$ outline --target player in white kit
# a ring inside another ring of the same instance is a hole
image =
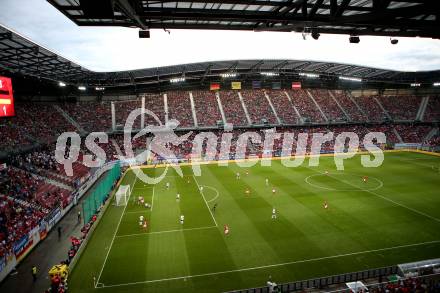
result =
[[[181,215],[180,218],[180,224],[182,224],[183,226],[184,220],[184,215]]]
[[[277,217],[276,213],[276,209],[274,208],[273,207],[272,214],[272,219],[276,219]]]
[[[139,225],[142,226],[143,225],[144,217],[141,215],[139,218]]]

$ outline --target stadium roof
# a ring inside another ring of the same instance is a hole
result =
[[[132,0],[103,0],[99,1],[79,0],[46,0],[79,26],[113,26],[136,27],[144,29],[204,29],[227,30],[276,31],[284,31],[309,32],[313,30],[320,33],[366,35],[421,37],[440,38],[440,1],[436,0],[263,0],[191,1],[154,1]]]
[[[302,78],[298,73],[314,73],[323,78],[331,79],[343,76],[359,78],[367,82],[400,83],[411,83],[415,82],[426,83],[438,82],[440,78],[440,70],[419,72],[405,72],[339,63],[297,60],[237,60],[204,62],[116,72],[95,72],[81,66],[63,57],[0,25],[0,67],[7,71],[65,83],[95,86],[119,86],[141,84],[152,85],[167,82],[172,78],[184,77],[189,81],[199,82],[220,79],[221,74],[228,73],[240,74],[239,80],[253,79],[263,73],[270,72],[281,79],[289,80],[297,80]]]

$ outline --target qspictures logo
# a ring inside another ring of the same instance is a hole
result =
[[[281,151],[279,154],[282,165],[288,168],[295,168],[303,165],[307,154],[309,155],[308,166],[319,166],[321,154],[324,146],[329,144],[333,145],[334,155],[333,159],[337,170],[344,170],[344,161],[355,156],[358,150],[363,146],[367,153],[360,156],[362,166],[368,168],[380,167],[384,160],[384,155],[379,145],[386,143],[386,135],[382,132],[369,132],[361,140],[356,132],[342,132],[336,135],[332,132],[297,133],[297,138],[295,132],[278,132],[274,129],[267,129],[263,131],[264,137],[257,131],[251,131],[241,132],[234,141],[234,126],[228,123],[219,135],[213,132],[199,132],[194,135],[192,131],[179,136],[175,131],[180,123],[176,119],[169,120],[164,126],[155,113],[147,109],[137,108],[130,113],[125,123],[123,147],[125,155],[119,152],[118,158],[132,167],[144,164],[152,154],[168,163],[160,176],[151,177],[142,172],[135,172],[138,179],[148,184],[157,184],[165,177],[170,167],[175,169],[178,175],[184,176],[178,163],[180,158],[175,150],[182,146],[192,145],[190,154],[190,158],[197,158],[197,163],[191,165],[195,176],[201,176],[202,169],[199,162],[218,161],[219,166],[227,166],[230,162],[230,158],[238,159],[234,163],[243,168],[249,168],[259,163],[263,166],[270,167],[274,156],[274,146],[281,147]],[[78,161],[82,141],[80,135],[75,132],[65,132],[58,137],[55,152],[55,157],[58,163],[62,164],[67,175],[73,177],[73,163]],[[90,154],[84,155],[82,163],[89,168],[100,167],[107,161],[108,154],[98,144],[109,144],[109,136],[104,132],[92,132],[85,139],[85,146]],[[136,119],[142,115],[148,115],[155,121],[157,125],[148,125],[132,137],[133,127]],[[145,150],[136,155],[133,149],[133,141],[138,141],[145,137]],[[261,157],[254,156],[249,158],[248,153],[250,144],[261,145]],[[120,146],[115,146],[116,150],[120,150]],[[291,153],[296,146],[295,154]],[[309,145],[310,152],[306,153]]]

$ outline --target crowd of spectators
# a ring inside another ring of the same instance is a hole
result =
[[[428,279],[411,278],[402,280],[375,285],[369,287],[369,292],[376,293],[416,293],[440,292],[440,282],[434,278],[432,279]]]
[[[201,91],[195,90],[197,91],[192,91],[193,98],[195,106],[197,121],[199,126],[213,126],[217,125],[217,121],[222,121],[221,113],[219,109],[215,92],[211,91]]]
[[[0,192],[0,258],[11,253],[12,253],[13,244],[17,241],[21,239],[22,236],[30,232],[40,221],[46,214],[45,212],[35,208],[32,206],[22,201],[18,201],[11,197],[7,196]]]
[[[45,103],[30,103],[17,103],[15,106],[16,117],[4,118],[0,120],[0,134],[2,138],[0,141],[1,150],[11,150],[28,145],[34,144],[35,142],[46,143],[51,143],[62,133],[66,131],[72,131],[76,130],[55,108],[53,105]],[[50,127],[48,127],[48,123],[50,120]]]
[[[171,91],[167,93],[167,99],[169,119],[175,119],[180,122],[179,127],[194,127],[194,123],[193,114],[191,107],[189,92],[183,91]]]
[[[345,91],[335,90],[336,91],[331,91],[331,92],[335,98],[336,99],[352,121],[365,121],[367,120],[363,113],[361,112]]]
[[[234,125],[239,126],[248,125],[246,117],[238,95],[237,91],[220,91],[219,93],[223,109],[226,117],[227,123],[231,123]]]
[[[299,112],[302,117],[310,122],[325,122],[324,118],[317,107],[309,96],[306,90],[289,90],[287,91],[292,100],[293,103]]]
[[[108,102],[80,102],[76,103],[65,103],[60,105],[62,109],[68,113],[84,130],[88,132],[99,131],[107,131],[111,129],[111,104]]]
[[[425,112],[423,119],[423,121],[430,122],[436,122],[440,121],[440,96],[430,96],[429,99]]]
[[[142,103],[140,99],[137,100],[119,101],[114,102],[115,112],[115,119],[116,125],[122,125],[122,127],[124,127],[127,121],[127,119],[131,112],[142,107]],[[140,129],[141,127],[141,116],[137,116],[133,123],[132,128],[133,129]]]
[[[440,147],[440,133],[438,133],[432,137],[428,140],[424,142],[424,145],[431,147]]]
[[[395,120],[415,120],[419,109],[422,98],[415,96],[379,96],[378,99],[390,116]]]
[[[12,245],[24,235],[34,228],[39,222],[48,212],[48,210],[39,205],[37,199],[37,193],[43,185],[42,181],[33,177],[29,174],[22,170],[16,169],[8,166],[0,172],[0,257],[11,252]]]
[[[288,99],[284,91],[282,90],[267,90],[266,92],[270,98],[273,105],[278,116],[283,124],[299,124],[299,118],[296,113],[291,103]]]
[[[261,156],[264,154],[271,154],[278,156],[282,154],[282,150],[285,137],[281,134],[286,133],[291,133],[295,136],[291,146],[291,153],[282,155],[295,155],[297,150],[297,141],[299,132],[308,134],[306,148],[307,153],[315,152],[318,150],[312,150],[312,143],[313,135],[317,133],[325,134],[329,132],[333,132],[334,138],[342,132],[353,132],[358,135],[360,142],[360,149],[364,149],[363,140],[366,134],[370,132],[383,132],[386,136],[386,144],[392,144],[399,141],[393,131],[393,125],[387,125],[365,126],[363,125],[349,125],[345,126],[324,126],[302,127],[277,127],[276,132],[282,136],[275,138],[273,148],[271,149],[264,149],[264,143],[265,137],[274,131],[273,129],[254,129],[250,130],[242,129],[235,129],[231,132],[232,138],[230,149],[228,153],[228,157],[221,157],[222,142],[221,138],[226,132],[219,130],[210,131],[217,136],[214,153],[208,152],[206,145],[207,141],[203,141],[203,147],[202,156],[218,159],[236,159],[237,151],[240,147],[245,147],[245,156]],[[165,143],[166,147],[170,148],[176,156],[177,159],[190,159],[195,141],[194,138],[198,132],[193,132],[185,142],[177,146]],[[260,137],[262,141],[254,141],[250,140],[246,141],[239,140],[239,136],[246,131],[256,132]],[[333,138],[332,140],[323,144],[320,151],[324,153],[334,153],[335,141]],[[171,158],[162,158],[154,157],[154,159],[161,160]],[[166,140],[168,139],[165,135],[163,138]]]
[[[369,121],[374,121],[378,122],[386,120],[386,115],[375,99],[378,96],[360,96],[358,97],[354,97],[355,100],[367,116]]]
[[[145,109],[150,111],[154,113],[162,124],[165,124],[165,120],[164,99],[163,94],[148,94],[150,95],[145,95]],[[157,125],[159,124],[156,119],[150,116],[152,115],[145,115],[145,125]]]
[[[34,141],[26,134],[25,130],[21,129],[15,125],[16,118],[0,119],[0,151],[10,151],[15,150],[17,146],[24,145],[31,145]]]
[[[262,125],[264,120],[271,124],[277,124],[278,122],[274,113],[272,110],[263,90],[242,90],[241,93],[244,103],[248,111],[248,113],[253,124]]]
[[[428,126],[420,125],[405,125],[399,124],[394,126],[397,132],[398,132],[402,139],[404,143],[422,143],[430,131],[431,131],[432,127]]]
[[[328,91],[329,90],[309,90],[309,91],[315,100],[319,105],[326,116],[330,121],[343,121],[347,120],[347,118],[344,113],[338,105],[330,95]]]

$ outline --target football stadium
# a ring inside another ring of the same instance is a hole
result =
[[[110,292],[244,292],[440,292],[440,2],[424,0],[250,0],[230,1],[48,0],[4,1],[0,22],[0,292]]]

